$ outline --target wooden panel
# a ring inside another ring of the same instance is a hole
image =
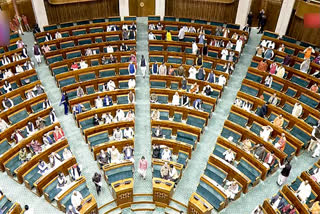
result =
[[[31,0],[16,0],[17,5],[20,17],[23,14],[27,16],[29,23],[30,27],[33,27],[35,23],[36,23],[32,6]],[[11,19],[14,17],[15,13],[13,6],[12,1],[0,1],[0,4],[2,11],[5,11],[8,17]]]
[[[304,25],[303,15],[307,12],[312,12],[312,10],[306,5],[311,5],[309,4],[304,2],[300,2],[297,6],[296,13],[292,17],[288,27],[287,34],[289,36],[297,39],[298,40],[307,42],[312,43],[318,46],[320,45],[320,41],[318,38],[320,33],[320,29],[318,28],[305,28]],[[317,6],[317,7],[313,4],[311,4],[313,8],[319,11],[320,10],[320,6]]]
[[[266,30],[274,31],[276,27],[281,8],[282,2],[284,0],[252,0],[251,9],[251,10],[253,13],[253,26],[257,26],[258,24],[258,20],[257,18],[260,10],[263,9],[265,10],[265,13],[267,17],[267,22],[265,27],[265,31]]]
[[[155,0],[129,0],[129,15],[132,16],[140,16],[140,17],[144,16],[155,15]]]
[[[239,0],[229,1],[219,1],[197,0],[166,0],[166,9],[165,16],[185,17],[195,19],[201,19],[211,21],[219,21],[223,22],[234,23],[236,16],[238,4]]]
[[[44,1],[48,19],[49,24],[55,24],[65,22],[97,18],[102,17],[119,16],[119,0],[102,0],[91,2],[86,2],[67,4],[57,5],[53,5],[48,2],[48,0]]]

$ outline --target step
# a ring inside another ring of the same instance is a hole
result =
[[[99,213],[104,213],[116,207],[117,207],[117,206],[115,202],[114,202],[110,204],[109,204],[106,206],[100,209],[99,208]],[[113,214],[116,214],[121,213],[122,210],[118,208],[118,209],[115,210],[109,213]]]
[[[138,202],[133,202],[135,203],[131,205],[131,209],[133,212],[142,211],[154,211],[156,207],[155,204],[151,203],[148,202],[150,201],[140,201]]]

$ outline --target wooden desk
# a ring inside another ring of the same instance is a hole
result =
[[[111,185],[112,187],[112,194],[113,196],[116,200],[117,206],[125,207],[130,206],[131,202],[133,202],[133,187],[134,185],[133,178],[130,178],[122,180],[112,183]],[[116,184],[120,184],[119,186],[115,187]],[[131,182],[127,184],[124,183],[127,182]]]
[[[173,193],[174,183],[174,182],[167,180],[159,178],[153,178],[153,201],[160,204],[158,205],[164,207],[168,205],[169,205],[170,199]],[[162,182],[161,183],[157,183],[154,181],[158,180]],[[171,184],[171,186],[166,185],[166,183]]]
[[[193,214],[210,214],[212,209],[213,209],[213,206],[210,204],[208,202],[195,192],[191,195],[191,196],[189,200],[188,207],[188,212],[186,213]],[[196,200],[194,197],[195,196],[197,197],[201,200]],[[205,203],[207,207],[205,207],[203,203]]]

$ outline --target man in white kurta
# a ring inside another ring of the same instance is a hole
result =
[[[83,197],[80,192],[75,190],[72,195],[71,198],[71,202],[73,207],[77,209],[80,205],[81,207],[81,205],[83,198]]]
[[[298,118],[302,113],[303,109],[303,108],[300,103],[296,103],[294,106],[293,111],[292,109],[292,114],[293,116]]]
[[[307,179],[306,181],[302,182],[299,187],[297,191],[296,192],[297,196],[301,201],[304,205],[305,204],[307,200],[311,193],[311,187]]]

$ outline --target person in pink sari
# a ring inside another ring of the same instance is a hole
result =
[[[276,73],[277,67],[278,69],[277,63],[273,62],[275,63],[273,63],[270,65],[270,69],[269,73],[273,75]]]
[[[62,128],[60,128],[57,126],[55,126],[55,129],[53,133],[55,141],[61,140],[65,138],[64,132],[63,132]]]

